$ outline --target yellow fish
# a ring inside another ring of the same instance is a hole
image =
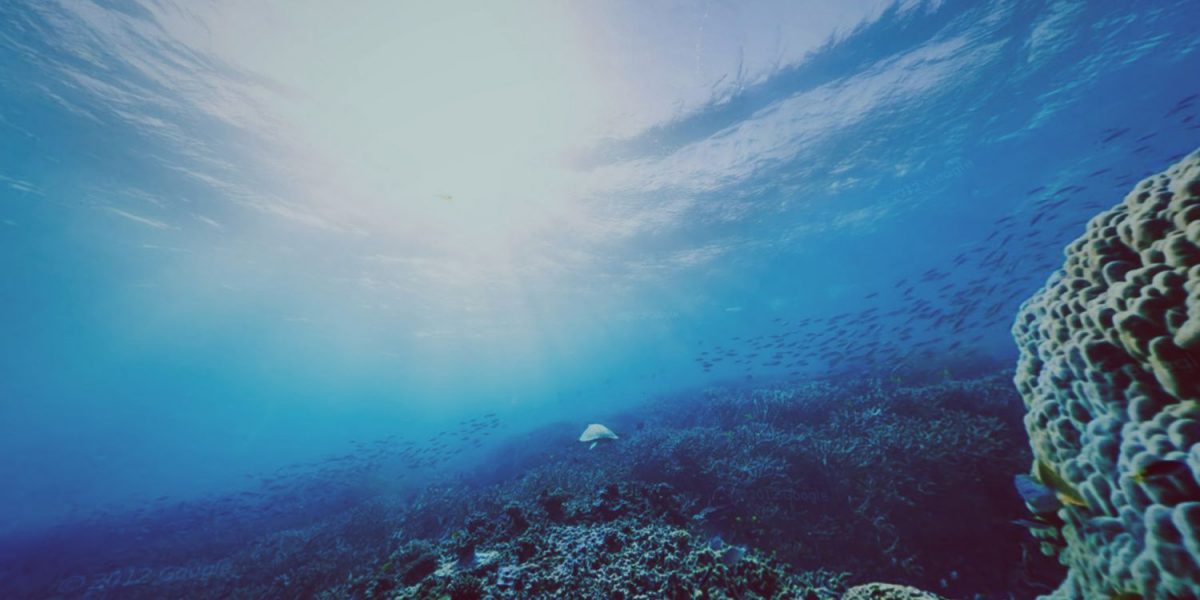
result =
[[[1065,504],[1085,508],[1089,507],[1088,503],[1078,491],[1069,483],[1055,472],[1045,461],[1038,459],[1036,465],[1036,476],[1041,483],[1054,491],[1059,500]]]

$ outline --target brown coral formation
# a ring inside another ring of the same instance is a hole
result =
[[[1060,511],[1062,548],[1058,557],[1070,570],[1053,598],[1105,598],[1134,593],[1145,599],[1200,597],[1200,389],[1200,150],[1160,174],[1144,179],[1119,205],[1091,219],[1085,234],[1067,247],[1065,264],[1023,305],[1013,330],[1021,355],[1014,381],[1027,406],[1026,425],[1035,457],[1082,496],[1084,503],[1066,504]]]

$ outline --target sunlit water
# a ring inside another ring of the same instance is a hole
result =
[[[298,472],[315,478],[322,492],[250,520],[265,531],[378,494],[402,495],[492,458],[497,444],[558,421],[575,436],[586,424],[659,397],[717,385],[756,386],[829,377],[849,381],[967,364],[1011,365],[1015,354],[1009,331],[1015,310],[1061,262],[1062,247],[1136,182],[1198,146],[1200,7],[1191,2],[782,2],[777,6],[547,3],[520,7],[365,2],[349,8],[318,2],[177,4],[107,1],[7,2],[0,9],[0,411],[0,532],[26,541],[65,523],[123,523],[185,503],[217,514],[240,493],[267,493]]]

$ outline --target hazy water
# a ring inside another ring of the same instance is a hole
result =
[[[321,4],[182,7],[107,1],[5,2],[0,11],[0,476],[0,532],[31,531],[105,510],[118,514],[164,496],[171,502],[242,491],[283,466],[351,452],[386,436],[419,442],[490,412],[486,436],[456,436],[464,452],[406,471],[405,487],[469,462],[496,440],[560,419],[579,424],[658,394],[720,382],[888,372],[904,365],[931,367],[953,358],[1014,359],[1008,330],[1016,305],[1041,284],[1089,217],[1118,201],[1134,182],[1198,146],[1199,5],[1187,2],[873,2],[774,7],[792,16],[713,5],[668,10],[616,4],[604,8],[434,9],[415,15],[389,3],[324,14]],[[787,333],[786,348],[763,341]]]

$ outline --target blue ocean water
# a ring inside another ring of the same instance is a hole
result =
[[[1011,368],[1017,355],[1010,332],[1017,306],[1045,282],[1088,219],[1197,146],[1200,135],[1200,6],[1192,2],[899,1],[665,5],[614,4],[261,4],[64,0],[0,5],[0,539],[8,539],[0,570],[12,597],[153,597],[185,575],[131,577],[166,546],[187,554],[189,539],[217,557],[187,573],[197,597],[248,574],[221,553],[379,501],[419,502],[433,485],[494,484],[556,459],[587,471],[606,446],[589,451],[575,439],[588,423],[607,422],[622,440],[665,425],[664,406],[685,418],[714,389],[751,390],[833,382],[958,380]],[[368,565],[396,541],[383,526],[347,555],[347,563]],[[266,597],[305,597],[342,581],[350,568],[301,593],[266,585]],[[121,549],[102,559],[65,551],[93,544]],[[954,593],[999,594],[1003,584],[971,582]],[[951,575],[908,572],[907,582],[931,585]],[[422,534],[436,540],[451,528],[449,516]],[[313,553],[356,545],[348,533]],[[280,566],[265,581],[301,576]],[[1013,494],[1007,478],[994,493]]]

